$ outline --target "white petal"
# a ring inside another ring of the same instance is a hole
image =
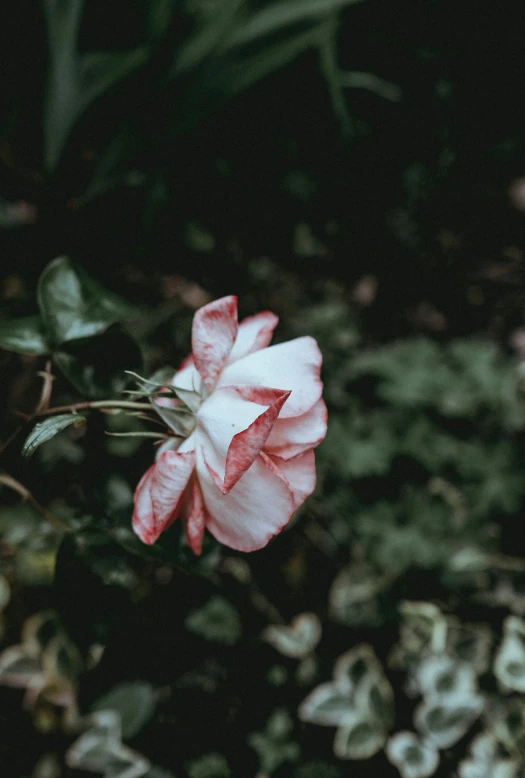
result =
[[[229,491],[251,464],[262,448],[288,395],[278,390],[250,390],[245,387],[223,387],[215,390],[200,408],[197,417],[199,436],[205,448],[208,461],[221,480],[225,491]]]
[[[320,373],[322,356],[315,340],[306,336],[257,351],[227,366],[220,376],[217,386],[234,386],[245,385],[270,387],[293,392],[280,413],[282,418],[293,417],[307,412],[321,398],[322,388]]]
[[[270,458],[286,479],[293,494],[296,508],[300,506],[315,489],[316,481],[315,456],[313,450],[309,450],[293,458],[286,460],[272,456]]]
[[[228,360],[228,364],[234,362],[251,353],[259,350],[268,346],[271,341],[273,332],[279,321],[277,316],[269,311],[265,311],[246,318],[240,323],[236,339]]]
[[[209,391],[213,388],[223,367],[226,363],[234,344],[238,330],[237,307],[237,296],[228,296],[214,301],[197,310],[194,316],[192,332],[192,351],[195,365]]]
[[[327,427],[327,410],[324,402],[321,398],[310,410],[300,416],[289,418],[282,418],[283,413],[276,421],[264,447],[266,453],[280,457],[284,459],[289,459],[317,446],[325,438]]]
[[[234,549],[246,552],[253,551],[261,548],[288,523],[294,510],[294,502],[292,494],[285,480],[267,466],[262,456],[258,456],[252,465],[228,494],[224,495],[216,484],[208,469],[202,449],[197,451],[197,471],[209,517],[207,523],[207,528],[219,542]]]

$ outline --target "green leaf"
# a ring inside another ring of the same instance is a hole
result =
[[[37,355],[41,355],[49,353],[50,349],[46,336],[42,320],[40,316],[31,316],[7,321],[0,322],[0,348],[25,354]]]
[[[87,396],[100,399],[119,394],[125,387],[129,380],[125,371],[129,368],[140,369],[142,365],[142,359],[139,347],[133,339],[119,328],[115,327],[99,336],[69,343],[54,353],[54,361],[58,367],[79,392]]]
[[[218,753],[211,753],[203,756],[187,765],[187,770],[189,778],[231,778],[231,772],[227,762],[223,755]]]
[[[253,732],[248,738],[248,743],[258,754],[261,767],[264,773],[271,774],[286,762],[296,762],[300,755],[300,748],[299,744],[290,740],[293,727],[291,718],[286,708],[280,708],[273,711],[268,720],[264,732]]]
[[[51,639],[43,652],[42,659],[43,669],[47,676],[54,678],[59,677],[71,683],[76,682],[83,669],[83,661],[77,646],[73,643],[64,635],[58,635]]]
[[[323,726],[337,726],[343,723],[353,712],[354,708],[352,700],[345,691],[341,691],[334,682],[327,682],[316,687],[300,705],[298,711],[299,717],[302,721]]]
[[[76,770],[80,770],[91,773],[95,772],[109,778],[140,778],[148,773],[151,766],[148,760],[140,754],[123,745],[121,738],[119,714],[109,709],[90,715],[92,726],[85,732],[71,745],[66,754],[65,758],[68,765]]]
[[[186,628],[208,640],[223,643],[227,645],[233,645],[241,636],[242,628],[239,614],[229,601],[217,595],[211,598],[203,607],[190,613],[185,622]]]
[[[82,18],[83,0],[44,0],[44,9],[47,31],[49,55],[48,74],[44,103],[43,127],[44,139],[44,156],[47,169],[52,172],[58,165],[65,145],[76,122],[91,104],[107,90],[129,75],[147,60],[149,49],[144,46],[125,52],[94,52],[81,56],[78,50],[78,36]]]
[[[198,32],[185,41],[177,52],[174,64],[169,75],[176,77],[200,64],[211,54],[222,47],[235,28],[237,20],[244,11],[244,0],[224,0],[210,16]]]
[[[72,425],[78,427],[82,426],[87,422],[86,418],[78,414],[59,414],[59,415],[48,418],[41,422],[37,423],[26,440],[22,449],[22,455],[27,457],[31,456],[38,447],[53,437],[62,430]]]
[[[470,757],[460,763],[458,773],[461,778],[468,778],[472,775],[476,778],[513,778],[520,775],[519,768],[522,761],[516,753],[510,758],[502,749],[498,737],[501,731],[495,730],[480,733],[470,744]]]
[[[41,524],[41,519],[34,509],[30,507],[27,503],[21,502],[3,507],[0,511],[0,536],[6,544],[17,547],[28,544],[33,540]]]
[[[421,694],[425,697],[431,697],[435,699],[442,697],[448,697],[452,695],[468,695],[476,692],[476,676],[474,668],[468,664],[460,662],[444,653],[431,654],[424,658],[417,669],[415,676]]]
[[[321,639],[322,627],[320,620],[315,613],[305,612],[294,618],[290,626],[286,625],[271,625],[263,631],[262,637],[284,656],[295,658],[303,658],[313,651]]]
[[[467,693],[456,698],[452,697],[450,701],[430,698],[424,701],[415,711],[414,720],[417,728],[428,743],[432,743],[436,748],[441,749],[449,748],[454,745],[464,736],[475,720],[483,712],[484,700],[479,694]]]
[[[118,712],[121,718],[122,734],[123,739],[129,739],[135,736],[151,718],[155,710],[156,704],[156,698],[154,690],[150,684],[138,681],[121,683],[112,688],[108,693],[97,699],[91,708],[91,712],[110,710]]]
[[[402,731],[393,736],[389,741],[386,748],[386,754],[389,761],[397,767],[403,778],[428,778],[437,770],[439,763],[439,755],[437,749],[430,743],[424,742],[412,732]]]
[[[324,17],[337,12],[350,5],[360,2],[360,0],[325,0],[321,2],[317,0],[302,0],[292,3],[282,0],[280,2],[268,3],[257,13],[252,15],[247,23],[241,28],[232,41],[233,45],[245,45],[254,40],[258,40],[266,36],[278,33],[287,27],[297,25],[298,23],[317,22]]]
[[[67,342],[101,334],[113,324],[129,317],[134,311],[133,307],[116,295],[106,289],[67,257],[63,256],[56,259],[47,266],[39,279],[37,295],[42,318],[54,347],[60,346]]]
[[[508,616],[504,624],[504,638],[495,658],[493,671],[503,689],[523,693],[525,689],[525,621],[515,616]]]
[[[357,712],[354,717],[349,717],[348,723],[346,723],[338,729],[334,742],[334,754],[341,759],[363,760],[371,758],[383,747],[386,741],[386,733],[380,722],[374,719],[362,718]]]
[[[10,600],[11,592],[9,584],[7,580],[4,576],[0,574],[0,614],[8,604]]]
[[[148,47],[142,46],[128,51],[118,52],[102,51],[86,54],[82,59],[80,71],[80,85],[81,89],[78,101],[79,112],[83,111],[97,98],[119,81],[124,79],[146,61],[148,56]]]

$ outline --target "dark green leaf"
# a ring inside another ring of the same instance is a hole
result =
[[[22,449],[22,455],[27,457],[31,456],[38,447],[53,437],[62,430],[72,425],[78,427],[83,426],[86,422],[86,418],[78,414],[59,414],[59,415],[48,418],[41,422],[37,423],[26,440]]]
[[[238,612],[230,602],[219,595],[215,595],[200,609],[190,612],[185,622],[186,628],[208,640],[223,643],[227,645],[233,645],[241,637],[242,627]]]
[[[44,156],[47,169],[52,172],[58,165],[65,145],[76,122],[93,102],[110,88],[129,75],[147,60],[149,49],[145,46],[122,52],[97,52],[81,55],[78,50],[78,36],[82,15],[82,1],[69,2],[65,0],[45,0],[44,9],[49,47],[48,75],[44,103],[43,127],[44,133]]]
[[[231,773],[226,760],[222,754],[216,753],[211,753],[203,756],[187,765],[187,770],[189,778],[231,778]]]
[[[289,712],[284,708],[278,708],[273,711],[268,720],[264,731],[252,733],[248,738],[249,745],[257,752],[262,770],[268,774],[272,774],[283,764],[287,762],[296,762],[300,755],[300,747],[298,743],[291,741],[291,736],[293,725]]]
[[[59,257],[49,264],[40,277],[38,287],[38,301],[42,317],[52,343],[56,347],[68,342],[101,334],[113,324],[130,316],[133,312],[133,307],[116,295],[107,290],[67,257]]]
[[[92,712],[111,710],[118,712],[121,718],[122,732],[122,738],[127,739],[134,737],[145,725],[151,718],[154,712],[156,704],[156,698],[154,690],[150,684],[138,681],[126,682],[117,685],[92,705]]]
[[[343,759],[363,760],[372,758],[384,745],[386,740],[386,733],[381,724],[373,719],[360,718],[356,715],[353,720],[339,728],[334,741],[334,753],[338,758]]]
[[[42,320],[39,316],[32,316],[6,321],[0,322],[0,347],[7,350],[14,351],[25,354],[38,355],[49,353],[50,349],[46,336]]]

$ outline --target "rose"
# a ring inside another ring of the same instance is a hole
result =
[[[286,525],[295,511],[313,491],[316,479],[314,449],[326,435],[327,410],[321,397],[322,385],[319,375],[322,357],[315,340],[308,336],[268,347],[278,320],[272,312],[263,312],[237,323],[237,297],[228,296],[206,305],[195,312],[192,334],[192,352],[172,379],[174,388],[191,409],[177,407],[167,412],[176,414],[182,410],[184,423],[174,427],[187,438],[163,446],[155,464],[143,476],[136,489],[132,527],[143,542],[151,545],[178,516],[183,519],[189,544],[196,554],[200,554],[205,527],[223,544],[240,551],[251,551],[261,548]],[[164,419],[168,414],[158,403],[157,408]]]

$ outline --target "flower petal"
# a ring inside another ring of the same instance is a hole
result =
[[[294,497],[295,509],[297,509],[315,489],[316,481],[315,456],[313,450],[310,450],[290,459],[283,459],[273,456],[269,457],[274,464],[287,481]]]
[[[276,400],[245,430],[233,436],[227,453],[224,484],[225,492],[229,492],[250,466],[261,451],[284,404],[290,395],[290,391],[280,393]]]
[[[208,390],[212,390],[229,356],[235,341],[238,329],[237,312],[237,296],[228,296],[215,301],[197,310],[194,316],[192,334],[192,348],[194,363]]]
[[[162,524],[169,519],[181,498],[195,465],[195,452],[183,453],[176,451],[167,451],[157,460],[151,485],[152,504],[157,522]]]
[[[320,379],[322,356],[315,339],[306,336],[257,351],[226,366],[219,379],[218,386],[239,386],[243,384],[255,386],[281,388],[293,392],[280,413],[282,418],[294,417],[307,412],[320,398],[322,391],[322,383]]]
[[[155,542],[161,533],[171,525],[178,515],[184,491],[195,465],[195,451],[184,453],[172,451],[165,451],[158,460],[147,472],[140,481],[135,494],[135,505],[132,524],[135,531],[144,543],[151,544]]]
[[[195,450],[196,438],[194,431],[190,436],[181,442],[179,437],[170,437],[164,442],[159,445],[154,458],[158,461],[164,452],[170,450],[177,451],[181,454]]]
[[[193,355],[189,355],[183,362],[171,381],[172,385],[176,387],[184,390],[198,393],[202,393],[202,380],[196,367],[193,359]]]
[[[202,544],[207,518],[207,513],[200,485],[195,476],[191,481],[187,491],[187,502],[184,508],[185,528],[187,540],[190,547],[196,555],[201,555]]]
[[[243,319],[240,323],[236,339],[228,360],[228,364],[234,362],[249,354],[264,348],[270,344],[274,330],[277,325],[279,320],[277,316],[268,310]]]
[[[284,459],[290,459],[316,446],[324,439],[327,429],[327,410],[324,402],[321,398],[310,410],[300,416],[286,419],[281,417],[277,419],[265,444],[264,449],[270,456],[278,456]]]
[[[204,451],[200,449],[197,454],[197,471],[208,513],[207,528],[219,542],[236,550],[247,552],[260,549],[287,524],[295,508],[292,494],[285,479],[276,472],[276,468],[270,469],[261,455],[257,457],[250,468],[227,495],[222,494],[209,471],[205,459]]]
[[[217,476],[222,491],[226,494],[235,484],[252,463],[261,450],[290,392],[262,387],[223,387],[215,390],[202,406],[198,414],[199,431],[205,435],[203,439],[209,462]],[[266,410],[261,412],[261,405],[269,406]]]
[[[150,491],[152,478],[155,465],[152,465],[143,475],[136,488],[134,498],[134,510],[132,520],[132,526],[134,531],[143,542],[149,544],[153,542],[149,540],[150,534],[149,528],[153,511]]]

